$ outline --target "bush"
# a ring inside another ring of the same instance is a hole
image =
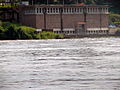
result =
[[[3,27],[1,25],[0,27],[0,33],[3,33],[5,31]]]
[[[110,14],[110,23],[114,23],[118,22],[119,24],[120,20],[120,15],[118,14]]]
[[[7,39],[11,40],[15,39],[13,40],[18,39],[35,39],[36,37],[35,32],[34,34],[35,30],[35,29],[30,27],[22,26],[21,26],[18,24],[7,22],[2,22],[2,24],[0,26],[0,39]]]
[[[62,34],[58,34],[53,32],[42,32],[39,34],[39,38],[42,39],[60,39],[64,37]]]
[[[17,35],[18,37],[17,32],[17,26],[13,24],[14,25],[9,25],[11,26],[7,27],[4,33],[5,37],[5,39],[17,39],[18,38]]]
[[[118,36],[120,36],[120,27],[116,32],[115,34]]]
[[[29,27],[25,26],[21,26],[17,24],[8,22],[3,22],[1,23],[0,24],[0,39],[6,39],[10,40],[21,39],[58,39],[63,38],[63,35],[62,34],[58,34],[51,32],[47,32],[35,33],[36,29],[34,28]]]
[[[4,33],[5,29],[1,26],[0,27],[0,39],[4,39]]]
[[[7,28],[11,26],[11,25],[20,26],[19,24],[8,22],[2,22],[1,25],[3,28]]]
[[[35,39],[36,37],[35,33],[35,29],[30,27],[22,26],[21,25],[17,31],[19,38],[17,39]]]

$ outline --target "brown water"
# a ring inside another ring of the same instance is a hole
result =
[[[13,41],[0,41],[0,90],[120,90],[120,38],[84,38],[82,39],[78,39],[50,40],[39,40]]]

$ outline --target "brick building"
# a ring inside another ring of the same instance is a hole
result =
[[[67,35],[74,35],[79,34],[77,35],[86,34],[108,34],[108,18],[109,14],[108,10],[108,6],[104,5],[82,5],[76,4],[74,5],[22,5],[18,7],[22,10],[20,10],[20,23],[24,25],[36,28],[37,30],[44,31],[44,30],[51,31],[58,33],[63,33]]]

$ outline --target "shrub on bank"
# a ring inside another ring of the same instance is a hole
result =
[[[0,39],[3,39],[4,37],[4,33],[5,29],[1,26],[0,27]]]
[[[36,37],[35,32],[35,28],[28,27],[24,26],[20,26],[17,31],[18,35],[18,39],[35,39]]]
[[[120,23],[120,14],[110,14],[110,23]]]
[[[39,33],[38,37],[41,39],[60,39],[64,37],[63,34],[59,34],[52,32],[42,32],[40,33]]]
[[[20,26],[19,24],[8,22],[1,22],[0,26],[4,27],[2,28],[7,28],[11,26],[11,25]]]
[[[7,22],[4,22],[0,23],[0,39],[1,39],[5,40],[3,39],[9,40],[24,39],[58,39],[63,38],[63,35],[62,34],[58,34],[51,32],[46,32],[36,33],[35,34],[36,30],[37,29],[25,26],[21,26],[18,24]]]
[[[118,29],[117,30],[115,34],[118,36],[120,36],[120,28]]]

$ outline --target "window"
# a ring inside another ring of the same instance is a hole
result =
[[[39,8],[37,8],[37,13],[39,13]]]
[[[69,11],[67,7],[66,10],[67,14]]]
[[[49,13],[49,8],[47,8],[47,13]]]
[[[74,13],[74,8],[71,8],[71,13]]]
[[[88,11],[89,13],[89,8],[87,9]]]
[[[39,12],[42,13],[42,8],[41,9],[40,7]]]
[[[53,13],[53,8],[50,8],[50,13]]]
[[[95,8],[95,12],[97,12],[97,8]]]
[[[74,12],[76,13],[77,12],[77,8],[74,8]]]
[[[58,13],[58,8],[54,9],[56,10],[56,13]]]
[[[82,9],[80,7],[79,10],[80,14],[82,11]]]
[[[53,13],[56,13],[55,8],[53,8]]]
[[[93,7],[93,12],[95,12],[95,9]]]
[[[106,8],[106,12],[108,12],[108,8]]]
[[[66,8],[64,8],[64,13],[66,13]]]
[[[79,13],[79,8],[77,8],[77,13]]]

